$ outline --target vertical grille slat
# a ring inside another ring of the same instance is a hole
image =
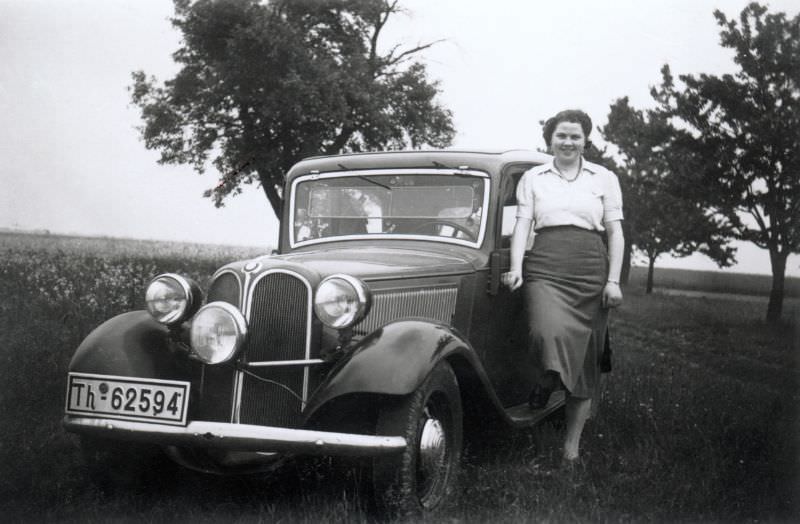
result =
[[[446,323],[450,323],[455,312],[457,293],[457,287],[446,287],[376,292],[373,296],[373,303],[371,311],[362,323],[357,326],[357,331],[364,334],[371,332],[391,321],[406,317],[422,317]]]

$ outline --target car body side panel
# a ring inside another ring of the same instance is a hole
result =
[[[474,309],[471,323],[475,328],[470,334],[470,340],[478,352],[483,367],[504,407],[509,407],[526,402],[531,389],[541,373],[540,357],[531,348],[528,333],[528,322],[525,309],[522,289],[512,292],[502,285],[494,295],[487,292],[489,271],[482,271],[477,274],[476,289],[484,295],[474,300]],[[507,265],[502,271],[509,271]]]
[[[178,358],[170,343],[168,329],[154,320],[147,312],[139,310],[121,314],[103,323],[88,335],[78,348],[70,363],[69,371],[87,373],[146,378],[155,378],[177,380],[186,379],[180,363],[186,364],[187,358]]]
[[[498,412],[502,411],[498,401],[488,385],[488,380],[474,351],[462,335],[446,325],[434,323],[424,319],[404,319],[389,324],[377,330],[362,340],[347,359],[343,360],[330,374],[328,379],[310,401],[305,413],[306,419],[311,418],[316,410],[329,401],[352,393],[361,394],[405,395],[412,393],[422,382],[436,363],[443,359],[456,357],[466,362],[482,384],[485,394],[497,408]]]

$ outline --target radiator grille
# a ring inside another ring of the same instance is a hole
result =
[[[201,365],[192,383],[193,390],[198,391],[197,402],[193,403],[193,419],[223,422],[231,422],[231,410],[233,402],[235,371],[231,365]],[[223,273],[212,282],[207,295],[207,302],[222,301],[239,307],[240,285],[235,275],[231,273]]]
[[[257,362],[281,360],[299,360],[308,358],[307,352],[310,291],[305,282],[293,274],[277,272],[261,276],[252,294],[248,326],[249,335],[243,358],[248,362]],[[253,370],[262,380],[247,374],[242,377],[241,409],[239,419],[240,423],[284,426],[293,426],[298,423],[303,401],[296,397],[303,397],[305,368],[300,365],[287,368],[260,368]]]
[[[455,311],[457,294],[457,287],[440,287],[434,288],[378,292],[373,295],[373,304],[370,312],[363,322],[356,327],[357,331],[364,334],[371,332],[391,321],[406,317],[422,317],[450,324]]]
[[[243,352],[244,361],[251,362],[307,359],[311,291],[303,280],[293,273],[274,272],[261,276],[250,295],[250,306],[242,308],[248,311],[248,340]],[[297,427],[301,419],[302,399],[308,377],[304,366],[251,368],[251,372],[259,377],[244,373],[240,378],[240,410],[238,419],[240,423],[289,427]],[[374,293],[372,309],[366,319],[355,328],[357,332],[368,333],[396,319],[407,317],[421,317],[450,324],[456,308],[457,286],[443,287],[381,291]],[[229,366],[204,366],[203,399],[196,407],[195,417],[199,420],[230,421],[233,402],[235,370]],[[208,301],[220,300],[239,306],[240,287],[237,279],[232,273],[224,273],[213,282],[208,294]]]
[[[250,309],[248,344],[245,349],[245,358],[249,362],[276,360],[294,360],[306,358],[306,338],[309,310],[309,291],[303,281],[287,273],[270,273],[259,280],[253,293]]]
[[[217,301],[222,301],[230,304],[239,307],[239,303],[240,287],[237,278],[231,273],[222,273],[212,284],[208,293],[208,302]]]
[[[299,423],[302,406],[302,401],[297,397],[302,395],[304,376],[304,368],[300,366],[292,367],[262,368],[251,371],[262,378],[260,380],[248,374],[244,375],[241,400],[240,422],[244,424],[252,424],[287,427],[294,427]]]
[[[203,365],[195,380],[192,381],[192,388],[198,388],[203,385],[198,401],[193,403],[192,417],[197,420],[221,422],[230,422],[233,396],[233,390],[235,370],[231,365]]]

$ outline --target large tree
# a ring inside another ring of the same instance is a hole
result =
[[[654,264],[658,257],[665,254],[681,257],[697,252],[707,255],[721,267],[727,266],[734,262],[735,249],[728,245],[732,233],[728,223],[703,207],[704,188],[685,184],[686,174],[695,172],[697,168],[692,152],[683,142],[680,135],[670,123],[667,113],[657,110],[640,111],[630,106],[628,98],[624,97],[612,103],[607,124],[601,131],[605,139],[617,146],[623,165],[620,172],[624,174],[626,221],[626,240],[648,260],[647,293],[652,292],[654,280]]]
[[[735,230],[737,237],[769,251],[772,273],[772,285],[766,318],[772,322],[781,318],[786,264],[789,253],[800,253],[800,14],[790,19],[783,13],[769,13],[766,7],[751,2],[741,13],[738,20],[727,18],[720,10],[714,13],[720,28],[721,46],[733,50],[737,73],[719,76],[703,74],[678,76],[683,87],[677,87],[667,65],[662,69],[663,79],[660,88],[653,91],[655,97],[683,130],[696,154],[705,160],[703,167],[687,182],[705,187],[708,209],[725,218]]]
[[[243,184],[260,183],[275,213],[280,216],[284,175],[290,166],[304,156],[376,149],[449,145],[454,135],[451,112],[437,102],[438,84],[428,79],[425,66],[414,58],[433,43],[383,48],[380,39],[388,20],[402,11],[396,0],[174,0],[175,14],[172,22],[182,35],[181,47],[171,56],[180,67],[175,77],[161,84],[141,71],[133,72],[132,100],[141,110],[143,124],[140,131],[147,148],[160,151],[160,163],[189,164],[201,174],[212,164],[220,176],[217,184],[205,194],[219,207],[226,196],[241,193]]]

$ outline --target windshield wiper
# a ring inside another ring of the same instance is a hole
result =
[[[357,178],[368,182],[383,188],[389,191],[393,190],[392,189],[391,187],[376,181],[364,176],[358,174]]]

